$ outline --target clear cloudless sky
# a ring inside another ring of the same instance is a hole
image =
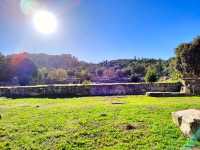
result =
[[[174,56],[174,48],[179,44],[183,42],[189,42],[195,37],[200,35],[200,0],[38,0],[38,3],[49,11],[53,12],[57,16],[59,28],[57,32],[49,35],[42,34],[36,31],[34,27],[31,15],[25,15],[20,7],[20,0],[0,0],[0,49],[3,54],[8,54],[26,51],[32,53],[39,53],[58,54],[67,53],[77,57],[81,60],[92,62],[99,62],[107,59],[108,60],[122,58],[132,58],[136,57],[159,58],[167,59],[170,57]]]

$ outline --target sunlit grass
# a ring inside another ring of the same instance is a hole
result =
[[[154,98],[142,96],[128,96],[126,97],[91,97],[63,99],[18,99],[14,100],[1,98],[0,103],[0,113],[2,118],[0,120],[0,149],[43,149],[121,149],[167,149],[171,150],[176,149],[180,149],[185,143],[186,145],[188,139],[183,136],[178,128],[173,123],[171,117],[171,112],[182,109],[193,108],[200,108],[200,97],[194,97],[162,98]],[[124,104],[111,104],[117,101],[124,102]],[[131,125],[134,128],[126,128]]]

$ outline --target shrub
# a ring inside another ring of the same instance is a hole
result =
[[[157,72],[156,74],[156,69],[152,67],[149,67],[145,76],[145,81],[148,82],[156,82],[158,79]]]
[[[134,74],[132,76],[131,74],[130,80],[131,78],[131,82],[140,82],[141,81],[139,77],[140,76],[138,76]]]
[[[87,85],[93,83],[89,80],[84,80],[82,83],[83,85]]]

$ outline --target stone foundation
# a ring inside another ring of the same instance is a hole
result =
[[[64,97],[85,96],[101,96],[122,95],[145,95],[146,92],[179,92],[181,88],[181,84],[179,83],[113,83],[109,84],[95,84],[83,85],[79,84],[75,85],[52,85],[32,86],[28,86],[6,87],[0,87],[0,97],[9,97],[13,98],[26,97]]]
[[[146,96],[155,97],[174,97],[187,96],[183,93],[177,92],[148,92],[147,91]]]

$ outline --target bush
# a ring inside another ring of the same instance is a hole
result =
[[[84,80],[82,83],[83,85],[87,85],[93,83],[89,80]]]
[[[156,69],[152,67],[149,67],[145,76],[145,81],[148,82],[156,82],[158,79],[157,72],[156,74]]]
[[[140,76],[135,75],[131,75],[130,80],[131,78],[131,82],[140,82],[141,81],[139,77]]]

